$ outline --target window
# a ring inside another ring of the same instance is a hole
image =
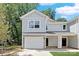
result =
[[[34,23],[35,22],[31,21],[29,23],[29,28],[34,28]]]
[[[39,21],[35,21],[35,28],[39,28]]]
[[[63,30],[67,29],[66,28],[66,25],[63,25]]]
[[[39,28],[39,21],[30,21],[29,24],[29,28]]]
[[[48,30],[48,27],[46,25],[46,30]]]

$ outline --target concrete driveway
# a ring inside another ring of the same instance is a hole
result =
[[[65,49],[67,48],[60,49],[54,48],[48,48],[44,49],[22,49],[22,51],[17,53],[17,55],[22,56],[54,56],[49,53],[51,52],[79,52],[79,50],[77,49],[73,49],[69,48]]]
[[[49,51],[36,50],[32,49],[23,49],[23,51],[22,52],[18,52],[17,55],[22,56],[52,56]]]

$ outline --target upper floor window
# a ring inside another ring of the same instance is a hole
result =
[[[39,28],[39,21],[35,21],[35,28]]]
[[[67,29],[66,28],[66,25],[63,25],[63,30]]]
[[[34,21],[29,21],[29,28],[34,28]]]
[[[29,21],[29,28],[39,28],[39,21]]]
[[[48,27],[46,25],[46,30],[48,30]]]

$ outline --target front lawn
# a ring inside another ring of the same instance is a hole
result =
[[[79,56],[79,52],[49,52],[54,56]]]

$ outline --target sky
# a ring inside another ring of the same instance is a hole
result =
[[[55,15],[55,19],[61,18],[65,18],[69,21],[74,19],[74,17],[79,16],[79,3],[40,3],[38,7],[37,5],[37,10],[42,11],[47,9],[50,8],[53,10],[55,10],[56,14]]]

